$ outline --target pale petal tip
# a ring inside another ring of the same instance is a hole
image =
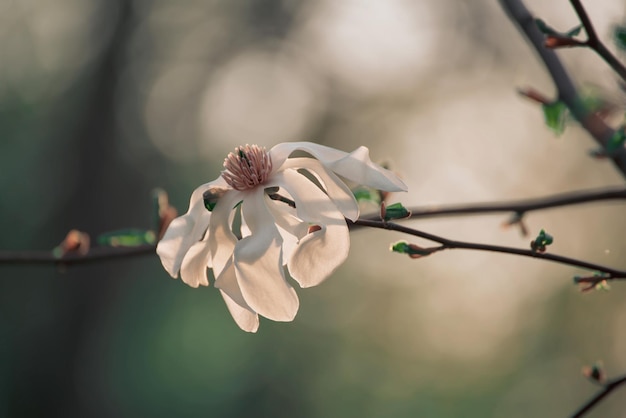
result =
[[[257,320],[255,324],[250,328],[245,328],[239,327],[244,331],[250,333],[257,333],[260,323],[259,325],[258,317]]]
[[[184,282],[190,287],[196,289],[200,287],[201,286],[206,287],[210,286],[209,285],[208,281],[199,281],[195,282]]]
[[[169,256],[166,253],[159,245],[157,245],[156,252],[160,259],[162,265],[165,271],[174,279],[178,279],[178,271],[174,265],[174,260]]]
[[[402,189],[398,191],[408,192],[408,187],[400,178],[396,176],[397,178],[397,182],[399,183],[399,187]]]

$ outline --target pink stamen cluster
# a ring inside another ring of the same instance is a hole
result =
[[[225,181],[234,189],[241,191],[248,190],[266,182],[272,170],[272,162],[268,152],[262,147],[247,144],[244,146],[238,147],[225,158],[223,165],[225,169],[221,174]]]

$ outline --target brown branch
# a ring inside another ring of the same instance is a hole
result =
[[[615,133],[613,129],[609,126],[597,115],[588,111],[581,100],[571,79],[555,52],[544,46],[544,36],[537,26],[534,18],[525,6],[522,0],[499,0],[502,6],[512,20],[523,33],[539,55],[548,71],[558,91],[558,97],[569,109],[572,115],[604,150]],[[626,151],[623,147],[609,154],[611,159],[622,174],[626,178]]]
[[[582,43],[582,44],[595,51],[625,82],[626,80],[626,68],[605,45],[598,36],[593,25],[580,0],[570,0],[572,5],[576,12],[587,34],[588,40]]]
[[[531,211],[575,205],[600,201],[617,200],[626,200],[626,187],[613,187],[579,191],[568,193],[559,194],[538,198],[513,201],[499,202],[491,202],[462,205],[447,205],[428,207],[410,207],[411,215],[409,218],[422,218],[429,217],[463,215],[512,212],[520,216]],[[376,219],[373,215],[364,217],[367,219]]]
[[[412,214],[409,219],[442,216],[456,216],[491,213],[512,212],[520,217],[527,212],[600,201],[626,199],[626,187],[614,187],[588,190],[566,193],[531,199],[512,201],[479,203],[475,204],[442,206],[425,208],[421,207],[411,208]],[[51,251],[0,251],[0,264],[10,264],[14,265],[27,264],[47,264],[68,265],[104,261],[119,258],[150,254],[155,252],[155,245],[144,245],[133,247],[96,247],[89,250],[86,254],[70,253],[60,258],[55,256]],[[365,225],[358,222],[363,221],[378,221],[380,214],[363,216],[357,223],[348,222],[352,227]],[[294,202],[276,193],[268,195],[271,199],[279,201],[295,207]]]
[[[579,418],[584,416],[588,412],[596,406],[602,400],[616,389],[622,385],[626,384],[626,375],[615,379],[608,382],[603,385],[603,389],[576,411],[572,416],[572,418]]]
[[[626,278],[626,271],[615,269],[605,266],[567,257],[549,253],[542,253],[525,249],[452,240],[408,227],[393,223],[366,219],[360,219],[354,222],[347,220],[349,226],[369,227],[397,231],[429,240],[441,244],[437,251],[448,249],[462,249],[503,253],[545,260],[604,273],[603,280],[622,279]],[[155,254],[155,245],[143,245],[134,247],[95,247],[84,255],[74,253],[66,255],[60,258],[56,257],[49,251],[6,251],[0,252],[0,264],[38,264],[71,265],[102,261],[133,256]]]
[[[432,241],[443,245],[437,250],[452,249],[461,249],[492,252],[502,253],[515,255],[550,261],[557,263],[601,272],[606,274],[604,280],[626,279],[626,270],[621,270],[564,256],[511,247],[484,244],[453,240],[442,237],[394,223],[379,221],[362,219],[351,223],[355,225],[395,231],[404,233]]]
[[[89,250],[86,254],[82,255],[78,253],[70,253],[61,257],[57,257],[53,255],[52,251],[0,251],[0,264],[16,265],[27,264],[31,265],[36,264],[70,265],[92,263],[90,262],[104,261],[127,257],[143,255],[154,254],[156,247],[153,245],[143,245],[131,247],[95,247]]]

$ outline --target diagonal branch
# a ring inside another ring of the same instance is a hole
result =
[[[523,33],[539,55],[547,69],[558,91],[559,99],[566,104],[573,116],[603,149],[607,148],[608,141],[615,135],[615,131],[594,113],[588,111],[583,104],[571,79],[563,65],[554,51],[544,47],[544,36],[536,25],[535,20],[524,4],[522,0],[500,0],[502,7]],[[623,147],[610,154],[612,160],[621,173],[626,177],[626,151]]]
[[[461,249],[503,253],[539,259],[590,270],[598,271],[607,274],[602,278],[605,280],[626,279],[626,270],[615,269],[601,265],[550,253],[542,253],[530,250],[511,247],[484,244],[453,240],[390,222],[367,220],[363,219],[352,222],[355,225],[395,231],[404,233],[439,243],[442,247],[435,249],[438,251],[446,249]]]
[[[580,0],[570,0],[572,5],[576,12],[587,34],[588,39],[583,44],[596,52],[626,83],[626,68],[605,45],[599,38],[593,25]]]
[[[603,389],[600,391],[592,398],[577,410],[572,416],[572,418],[578,418],[582,417],[593,408],[608,395],[621,386],[626,384],[626,375],[614,379],[608,382],[603,385]]]
[[[58,258],[50,251],[0,251],[0,264],[11,265],[22,265],[26,264],[31,265],[44,264],[51,265],[66,265],[85,264],[90,263],[143,255],[154,254],[156,250],[156,245],[143,245],[131,247],[96,247],[89,250],[86,254],[70,253]]]

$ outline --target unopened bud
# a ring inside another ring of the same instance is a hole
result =
[[[162,238],[170,223],[178,216],[178,212],[175,207],[174,207],[169,204],[169,200],[167,192],[162,189],[158,188],[153,191],[154,199],[156,203],[156,224],[157,236],[159,240]]]
[[[544,46],[551,49],[555,49],[565,47],[574,47],[584,45],[579,41],[570,37],[552,36],[547,36],[544,43]]]
[[[65,238],[58,246],[53,249],[53,253],[55,257],[60,258],[69,253],[75,253],[81,255],[85,255],[88,253],[90,246],[90,238],[88,234],[74,229],[69,231]]]
[[[530,242],[530,247],[533,252],[545,253],[547,246],[552,244],[554,240],[553,237],[542,229],[537,236],[536,239]]]
[[[381,204],[381,216],[384,221],[387,221],[395,219],[401,219],[406,218],[411,216],[411,211],[403,206],[401,203],[395,203],[391,205],[386,205],[383,201]]]
[[[589,379],[598,383],[603,383],[606,379],[606,374],[604,370],[603,366],[601,362],[597,362],[591,366],[584,366],[582,370],[582,374]]]
[[[404,241],[400,241],[391,245],[390,250],[397,253],[406,254],[411,258],[415,259],[430,255],[435,252],[440,251],[444,247],[434,247],[426,248]]]

